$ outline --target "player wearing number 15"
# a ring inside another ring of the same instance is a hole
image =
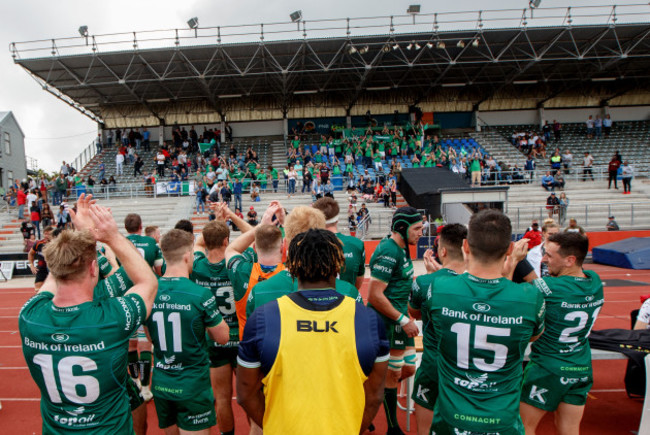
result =
[[[185,231],[173,229],[166,233],[161,240],[161,248],[167,267],[164,276],[159,279],[158,291],[150,316],[145,325],[154,346],[153,394],[160,427],[168,434],[179,433],[177,429],[208,434],[210,427],[216,424],[213,393],[210,383],[209,360],[207,352],[206,331],[213,340],[225,345],[229,336],[228,328],[217,308],[214,295],[207,289],[188,280],[193,264],[193,235]]]
[[[510,220],[501,212],[494,210],[484,210],[472,216],[469,223],[468,236],[462,244],[467,263],[467,272],[454,277],[440,277],[433,282],[429,307],[439,341],[438,370],[439,395],[435,406],[431,432],[440,435],[464,433],[496,433],[507,435],[524,433],[518,406],[524,352],[529,341],[536,339],[543,332],[545,308],[543,295],[531,284],[516,284],[501,276],[506,257],[512,250]]]
[[[535,434],[536,427],[546,412],[556,411],[555,421],[559,435],[577,435],[588,393],[593,383],[590,346],[587,337],[604,303],[603,284],[596,273],[581,269],[588,250],[588,239],[581,234],[564,232],[552,235],[547,241],[542,261],[546,263],[551,276],[534,281],[545,297],[547,309],[546,332],[532,347],[530,362],[526,368],[521,396],[521,414],[527,434]]]
[[[19,325],[23,346],[23,353],[32,376],[41,391],[41,412],[43,420],[43,434],[65,434],[77,432],[100,434],[133,434],[133,427],[126,387],[128,338],[147,316],[156,293],[157,282],[152,271],[130,242],[120,234],[109,210],[92,203],[91,198],[82,194],[77,204],[77,212],[71,211],[71,216],[77,231],[64,231],[46,246],[44,253],[53,280],[48,279],[38,294],[26,303],[19,316]],[[96,241],[104,242],[113,250],[124,266],[124,270],[133,281],[133,287],[123,296],[93,301],[93,289],[98,281],[99,271],[96,252]]]

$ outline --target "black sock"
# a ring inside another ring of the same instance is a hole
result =
[[[131,377],[135,379],[139,378],[138,352],[137,351],[129,351],[128,354],[128,370]]]
[[[220,431],[221,435],[235,435],[235,433],[234,429],[226,432],[221,432]]]
[[[141,385],[145,386],[149,385],[151,377],[152,353],[148,351],[144,351],[140,353],[140,359],[139,361],[140,367]]]
[[[387,423],[388,428],[399,427],[397,420],[397,388],[385,388],[384,407],[386,415]]]

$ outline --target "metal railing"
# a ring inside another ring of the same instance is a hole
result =
[[[568,225],[568,219],[575,218],[581,227],[604,231],[609,216],[613,215],[621,229],[643,226],[650,228],[650,203],[627,202],[619,203],[595,203],[568,205],[566,211],[551,215],[561,226]],[[549,211],[544,204],[538,206],[508,207],[508,214],[511,220],[514,232],[524,232],[531,224],[532,218],[541,222],[549,217]]]
[[[83,150],[80,153],[72,162],[73,167],[78,171],[82,171],[88,163],[98,152],[96,141],[93,141]]]
[[[92,54],[111,51],[136,50],[165,47],[180,47],[202,45],[312,38],[352,37],[404,33],[434,33],[452,31],[479,31],[502,28],[518,28],[604,24],[611,25],[640,22],[650,11],[648,3],[597,5],[530,9],[526,8],[407,14],[386,16],[310,20],[301,19],[297,22],[279,22],[188,28],[184,28],[79,36],[18,42],[12,42],[9,47],[13,59],[82,54]],[[444,33],[439,39],[444,40]]]

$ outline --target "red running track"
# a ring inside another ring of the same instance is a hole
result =
[[[30,289],[0,289],[3,304],[0,308],[0,399],[3,408],[0,412],[1,432],[15,434],[37,434],[41,432],[41,423],[39,407],[39,391],[31,379],[22,356],[16,318],[21,306],[34,292]],[[635,433],[638,427],[642,406],[642,401],[629,399],[624,391],[623,376],[626,364],[625,360],[594,361],[594,386],[589,397],[580,432],[586,435],[614,435]],[[599,265],[587,265],[588,269],[597,271],[605,283],[605,303],[594,329],[617,328],[629,328],[629,312],[640,306],[640,295],[650,293],[650,271],[634,271]],[[248,424],[242,409],[234,403],[238,435],[248,433]],[[148,403],[149,434],[163,434],[162,430],[158,429],[153,403]],[[556,434],[553,423],[553,417],[550,413],[544,419],[538,431],[539,435],[551,435]],[[607,285],[607,281],[612,279],[644,282],[645,285],[619,287]],[[377,434],[385,433],[385,417],[381,408],[375,420]],[[406,417],[404,412],[398,411],[402,430],[406,427]],[[416,434],[415,422],[412,416],[410,434]],[[367,298],[367,284],[363,285],[362,295]],[[212,433],[219,434],[215,426]]]

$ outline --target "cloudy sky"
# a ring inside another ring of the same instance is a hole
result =
[[[21,2],[2,2],[3,24],[0,28],[0,47],[9,47],[10,42],[76,36],[78,27],[87,24],[90,34],[101,34],[187,27],[186,22],[190,17],[197,16],[203,26],[280,22],[287,21],[290,12],[301,8],[305,19],[379,16],[404,14],[409,4],[421,3],[423,13],[454,11],[474,11],[488,6],[485,1],[469,0],[457,0],[453,2],[411,0],[404,1],[332,0],[324,1],[302,0],[227,0],[113,0],[109,1],[83,0],[26,0]],[[61,160],[73,160],[97,135],[97,124],[43,90],[24,70],[14,64],[8,50],[0,54],[0,111],[13,111],[26,136],[26,154],[38,160],[39,167],[49,171],[57,170]],[[542,7],[586,6],[593,4],[611,4],[620,2],[604,1],[542,0]],[[528,0],[502,0],[489,4],[492,8],[525,8]]]

